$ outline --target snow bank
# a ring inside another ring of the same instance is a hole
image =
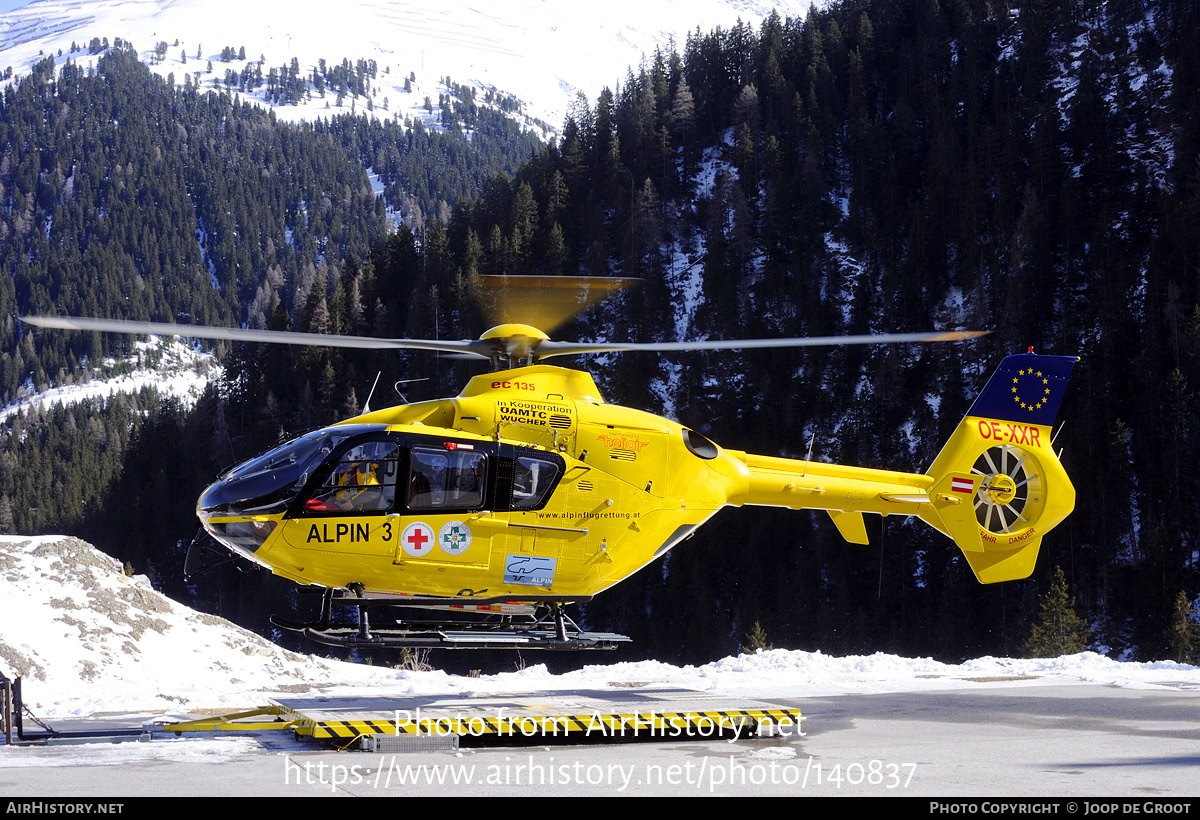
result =
[[[991,685],[1099,683],[1134,688],[1200,689],[1200,668],[1170,662],[1122,663],[1091,652],[1054,659],[1014,659],[985,657],[957,664],[882,654],[842,657],[780,649],[721,659],[699,667],[680,667],[655,661],[597,664],[563,674],[552,674],[541,664],[515,672],[472,678],[346,663],[287,651],[223,619],[195,611],[155,592],[142,580],[126,577],[117,561],[77,538],[54,536],[30,538],[0,536],[0,672],[26,678],[25,701],[40,717],[81,716],[116,712],[234,710],[262,706],[274,695],[318,692],[328,696],[482,695],[639,686],[673,687],[760,699],[970,688]]]

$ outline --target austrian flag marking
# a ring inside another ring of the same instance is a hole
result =
[[[970,479],[966,478],[954,477],[951,484],[951,490],[955,492],[970,494],[973,490],[974,482]]]

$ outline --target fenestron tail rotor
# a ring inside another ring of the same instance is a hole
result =
[[[1029,525],[1032,521],[1040,478],[1036,463],[1029,453],[1018,447],[1010,445],[999,445],[990,448],[981,454],[970,472],[984,476],[974,497],[976,517],[981,527],[992,533],[1006,534]]]

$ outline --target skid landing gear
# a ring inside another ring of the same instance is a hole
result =
[[[323,589],[320,619],[312,623],[299,623],[273,616],[271,622],[282,628],[301,632],[310,639],[326,645],[354,648],[527,649],[568,651],[591,650],[611,650],[631,639],[615,633],[584,632],[562,609],[566,601],[550,599],[514,602],[509,599],[485,599],[405,598],[401,604],[395,599],[366,598],[360,585],[351,585],[348,596],[343,590]],[[405,616],[392,624],[371,626],[368,611],[373,607],[440,612],[440,617]],[[333,606],[352,606],[357,610],[356,624],[334,624],[332,617]]]

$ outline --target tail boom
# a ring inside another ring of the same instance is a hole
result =
[[[726,451],[744,467],[744,482],[729,495],[727,504],[826,510],[844,538],[851,543],[867,544],[863,514],[914,515],[954,540],[982,584],[1025,578],[1032,574],[1043,536],[1068,516],[1074,507],[1075,491],[1051,446],[1052,425],[1076,358],[1027,354],[1006,357],[925,475],[755,455],[739,451]]]
[[[929,503],[929,492],[934,482],[930,476],[925,475],[755,455],[730,450],[731,455],[744,464],[749,476],[744,490],[730,497],[729,504],[772,506],[794,509],[825,509],[847,542],[868,544],[862,513],[916,515]]]

